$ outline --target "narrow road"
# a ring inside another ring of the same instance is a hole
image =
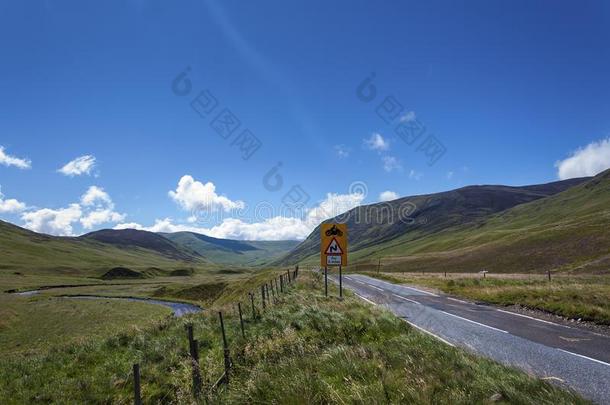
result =
[[[343,277],[343,285],[370,303],[384,306],[415,327],[447,344],[464,348],[470,351],[493,359],[506,365],[514,366],[537,376],[572,389],[589,399],[601,404],[610,404],[610,338],[593,332],[562,325],[485,305],[476,304],[441,295],[434,294],[415,287],[398,285],[361,275],[351,274]],[[329,276],[336,284],[339,278]]]

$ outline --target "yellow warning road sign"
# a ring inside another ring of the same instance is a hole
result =
[[[328,223],[321,225],[321,266],[347,266],[347,235],[347,224],[338,224]]]

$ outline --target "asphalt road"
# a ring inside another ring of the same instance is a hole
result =
[[[584,397],[601,404],[610,404],[610,338],[593,332],[550,322],[488,306],[472,303],[441,295],[433,294],[415,287],[394,284],[361,275],[351,274],[343,277],[343,286],[372,304],[382,305],[415,327],[449,345],[458,346],[510,366],[514,366],[532,374],[576,391]],[[329,276],[335,283],[339,278]]]

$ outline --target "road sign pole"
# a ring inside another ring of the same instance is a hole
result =
[[[324,271],[325,292],[325,296],[328,297],[328,280],[327,278],[328,268],[326,265]]]
[[[340,294],[340,298],[344,297],[343,296],[342,279],[342,267],[343,266],[339,265],[339,280]]]

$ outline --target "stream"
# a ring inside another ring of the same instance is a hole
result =
[[[83,295],[64,295],[60,298],[79,299],[91,299],[117,300],[141,302],[168,307],[173,311],[173,315],[177,317],[183,316],[187,314],[196,313],[203,311],[202,307],[192,304],[179,302],[163,300],[132,297],[117,297],[105,296]],[[24,296],[31,296],[39,294],[41,290],[29,290],[31,291],[16,292],[15,295]]]

